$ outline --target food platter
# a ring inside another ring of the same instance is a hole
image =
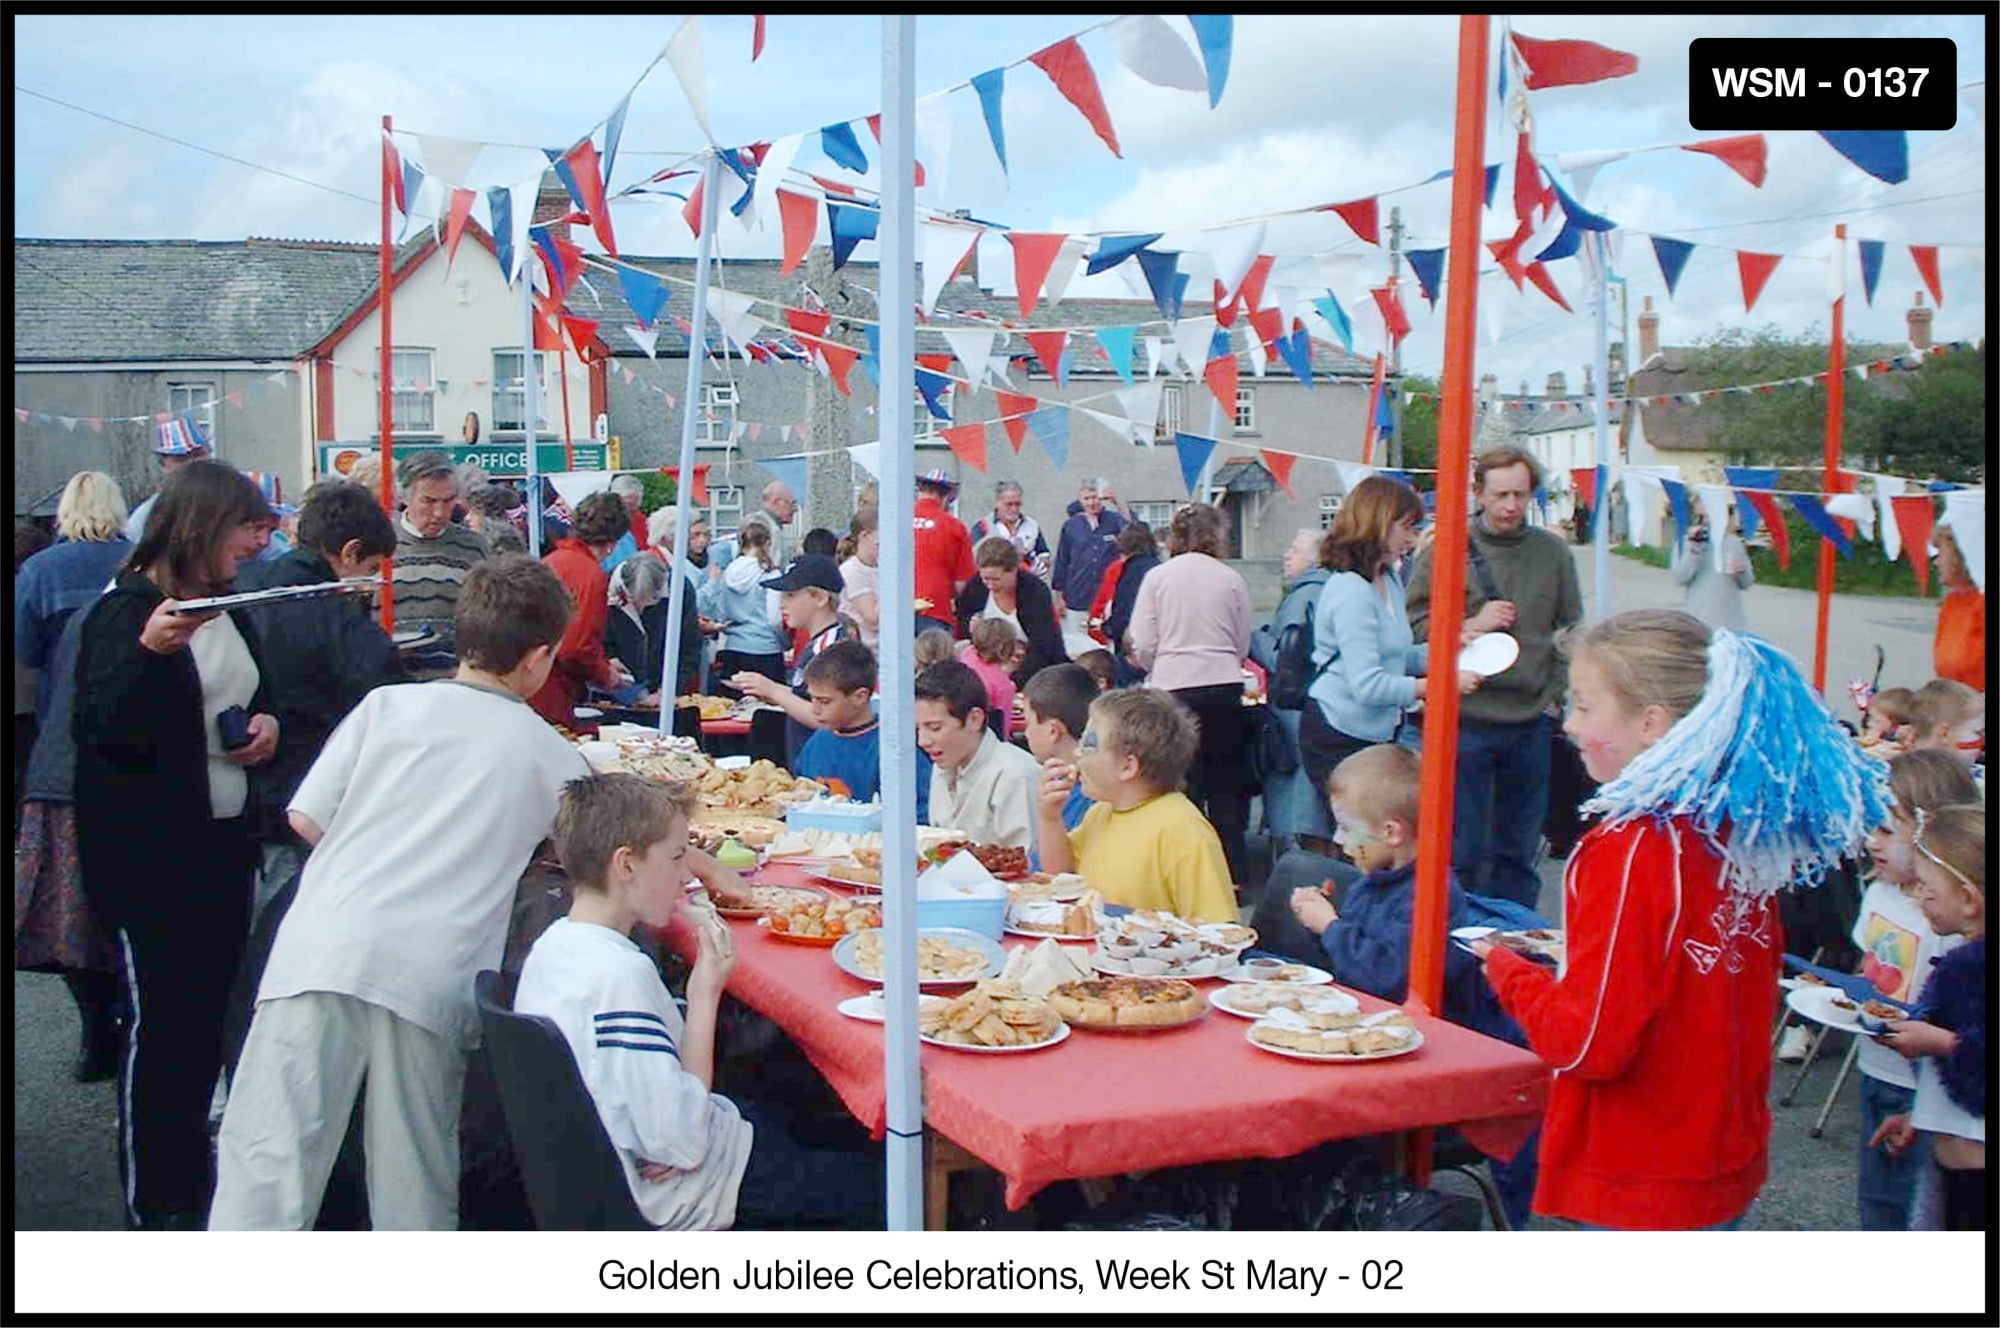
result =
[[[1264,1018],[1276,1006],[1282,1004],[1298,1009],[1359,1011],[1359,1003],[1347,993],[1336,989],[1296,984],[1260,983],[1232,983],[1210,990],[1207,999],[1212,1007],[1226,1014],[1254,1021]]]
[[[1041,1050],[1059,1043],[1068,1036],[1069,1029],[1050,1001],[1027,994],[1012,982],[986,980],[950,999],[941,999],[919,1010],[918,1031],[920,1041],[954,1050],[984,1053]]]
[[[1252,1023],[1245,1033],[1245,1039],[1260,1050],[1292,1059],[1319,1062],[1355,1062],[1395,1058],[1415,1051],[1424,1044],[1423,1034],[1401,1010],[1384,1010],[1338,1027],[1314,1027],[1309,1016],[1281,1008]],[[1382,1041],[1386,1035],[1396,1038],[1392,1045],[1373,1046],[1361,1051],[1347,1050],[1344,1044],[1351,1038],[1366,1038],[1372,1042]],[[1335,1049],[1317,1050],[1296,1044],[1298,1040],[1340,1044]],[[1278,1035],[1293,1040],[1291,1046],[1264,1039]]]
[[[1246,1031],[1246,1040],[1261,1051],[1296,1060],[1324,1063],[1350,1063],[1390,1059],[1406,1055],[1419,1049],[1425,1044],[1421,1031],[1413,1031],[1407,1043],[1400,1047],[1369,1053],[1313,1053],[1291,1048],[1277,1046],[1257,1040],[1253,1035],[1259,1025],[1254,1023]]]
[[[1091,1031],[1131,1033],[1156,1032],[1181,1027],[1205,1017],[1209,1008],[1186,979],[1117,977],[1068,983],[1051,990],[1048,1001],[1068,1024]]]
[[[823,935],[815,936],[777,930],[768,926],[768,918],[760,921],[760,927],[771,940],[787,944],[819,948],[834,948],[849,938],[844,935]]]
[[[752,903],[738,907],[726,906],[711,894],[711,899],[721,917],[756,918],[763,917],[773,909],[787,906],[800,907],[816,902],[823,904],[829,899],[826,893],[813,887],[777,885],[750,885],[748,889]]]
[[[968,963],[964,971],[954,969],[951,973],[925,977],[919,969],[919,986],[959,986],[997,975],[1005,965],[1006,955],[1002,948],[987,936],[962,928],[924,928],[918,934],[920,957],[926,948],[924,942],[928,939],[942,946],[965,951],[976,951],[986,961],[983,967],[973,971]],[[879,946],[880,929],[869,929],[847,935],[832,948],[832,959],[841,970],[861,981],[880,986],[884,980],[881,972],[866,972],[859,958],[865,938],[872,935],[878,938],[872,945]]]
[[[1302,987],[1324,986],[1334,981],[1331,972],[1313,965],[1290,963],[1283,965],[1276,976],[1262,977],[1246,971],[1240,963],[1236,967],[1223,970],[1217,974],[1223,981],[1235,984],[1248,983],[1279,983]]]
[[[1071,1030],[1069,1025],[1060,1021],[1056,1024],[1054,1033],[1041,1042],[1003,1046],[989,1046],[971,1043],[952,1042],[921,1033],[918,1040],[927,1045],[945,1048],[953,1051],[980,1054],[1006,1054],[1039,1051],[1058,1045],[1068,1038]]]
[[[882,1023],[886,1021],[886,1014],[882,992],[879,988],[868,993],[848,998],[838,1003],[836,1007],[838,1012],[850,1018],[865,1022]],[[917,1003],[919,1011],[931,1005],[946,1001],[946,997],[930,994],[919,994]]]

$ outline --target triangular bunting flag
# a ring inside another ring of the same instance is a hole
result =
[[[1163,361],[1167,362],[1169,370],[1172,362],[1167,361],[1165,351],[1166,339],[1155,336],[1148,336],[1143,340],[1147,350],[1148,370],[1148,380],[1154,378],[1160,371]]]
[[[1567,312],[1573,312],[1573,308],[1564,296],[1544,263],[1538,261],[1528,265],[1524,272],[1530,283]]]
[[[689,15],[681,24],[662,51],[681,86],[704,137],[712,144],[716,141],[708,120],[703,52],[698,15]]]
[[[1867,173],[1890,184],[1899,184],[1908,178],[1908,158],[1907,135],[1903,130],[1819,130],[1820,135],[1838,152]]]
[[[659,334],[657,329],[626,327],[624,330],[627,336],[650,358],[657,358],[657,342]]]
[[[1939,307],[1943,306],[1938,263],[1938,245],[1910,245],[1910,251],[1914,262],[1932,296],[1934,303]]]
[[[1186,487],[1190,494],[1198,498],[1197,486],[1203,471],[1216,446],[1216,440],[1177,432],[1175,436],[1175,444]]]
[[[878,209],[849,204],[837,204],[828,199],[827,206],[834,268],[838,270],[849,258],[860,240],[876,238],[880,217]]]
[[[780,276],[788,275],[797,268],[809,249],[817,233],[819,209],[817,201],[809,196],[782,189],[777,191],[783,234],[784,255],[780,270]]]
[[[1766,177],[1767,145],[1763,134],[1757,133],[1685,144],[1681,145],[1684,150],[1711,155],[1722,161],[1754,187],[1761,187]]]
[[[1159,251],[1148,249],[1137,252],[1137,258],[1150,290],[1163,318],[1172,323],[1179,318],[1180,306],[1179,293],[1184,287],[1177,270],[1180,255],[1178,251]]]
[[[992,349],[997,336],[994,331],[983,329],[939,329],[966,373],[965,378],[971,389],[976,391],[986,379],[990,365]]]
[[[952,380],[931,369],[919,367],[915,371],[915,384],[932,416],[936,419],[950,422],[952,417],[943,402],[943,398],[950,388]]]
[[[1204,316],[1180,321],[1172,328],[1172,338],[1189,375],[1199,374],[1206,366],[1217,323],[1213,317]]]
[[[823,126],[821,133],[821,151],[831,160],[844,168],[859,174],[867,174],[869,164],[856,136],[852,125],[847,122]]]
[[[1843,558],[1851,556],[1852,546],[1839,524],[1827,511],[1820,497],[1801,494],[1790,495],[1791,505],[1801,518],[1824,539],[1831,541]]]
[[[825,310],[813,311],[796,308],[787,308],[785,314],[788,325],[792,330],[806,334],[811,337],[825,337],[830,326],[831,313]]]
[[[1254,336],[1251,347],[1262,349],[1267,355],[1277,353],[1277,342],[1283,338],[1283,313],[1275,308],[1252,311],[1248,319]]]
[[[1327,209],[1339,215],[1357,237],[1370,244],[1379,245],[1379,217],[1378,200],[1373,197],[1328,205]]]
[[[764,320],[752,311],[756,301],[748,295],[718,287],[710,291],[708,313],[728,340],[740,348],[746,347],[757,337],[764,327]]]
[[[1967,573],[1980,593],[1986,594],[1985,580],[1987,543],[1985,536],[1986,524],[1985,496],[1983,490],[1955,488],[1945,492],[1940,525],[1950,528]]]
[[[1276,341],[1277,349],[1292,373],[1309,389],[1314,388],[1311,365],[1312,353],[1310,336],[1303,325],[1295,321],[1293,333]]]
[[[1153,233],[1142,235],[1133,235],[1102,239],[1096,252],[1086,258],[1085,275],[1094,275],[1119,265],[1150,244],[1162,238],[1164,233]]]
[[[1784,255],[1738,251],[1737,255],[1743,294],[1747,313],[1752,309],[1766,282]]]
[[[982,474],[987,472],[985,424],[968,424],[939,429],[939,435],[945,439],[953,455]]]
[[[1032,397],[996,389],[996,398],[1000,411],[1001,421],[1014,450],[1018,453],[1024,444],[1028,417],[1036,411],[1040,404],[1038,400]]]
[[[1069,453],[1070,424],[1068,411],[1058,407],[1045,407],[1032,412],[1027,418],[1028,425],[1059,471],[1066,468]]]
[[[844,395],[852,395],[848,379],[852,369],[862,356],[858,350],[830,340],[818,338],[805,339],[819,352],[839,391]]]
[[[1158,15],[1133,14],[1114,19],[1106,28],[1116,57],[1132,73],[1148,83],[1189,91],[1206,91],[1208,84],[1202,62],[1188,47],[1185,41]]]
[[[1116,134],[1103,101],[1096,77],[1085,54],[1073,36],[1031,55],[1029,60],[1048,75],[1059,91],[1086,119],[1099,137],[1115,156],[1122,156]]]
[[[1334,463],[1341,482],[1342,492],[1351,494],[1361,481],[1377,473],[1375,468],[1362,462],[1339,459],[1335,459]]]
[[[1353,354],[1353,338],[1351,325],[1348,315],[1330,290],[1327,295],[1313,300],[1313,306],[1324,318],[1344,349]]]
[[[1012,231],[1004,236],[1013,248],[1018,303],[1023,317],[1031,317],[1040,297],[1041,289],[1051,267],[1068,237],[1062,234],[1050,233],[1031,233]]]
[[[1143,441],[1151,445],[1153,430],[1159,419],[1164,385],[1150,377],[1146,382],[1117,391],[1114,395],[1121,411],[1136,429],[1143,430]]]
[[[1056,330],[1024,333],[1037,359],[1059,386],[1065,386],[1067,381],[1063,357],[1069,334],[1066,330]]]
[[[1266,227],[1262,221],[1206,232],[1210,257],[1214,268],[1214,278],[1218,289],[1217,306],[1233,303],[1263,243]]]
[[[1421,293],[1432,309],[1436,307],[1446,250],[1442,248],[1406,251],[1405,256],[1418,279]]]
[[[1206,70],[1211,110],[1218,104],[1228,78],[1233,37],[1233,18],[1226,14],[1194,14],[1186,16],[1196,36]]]
[[[1095,329],[1095,335],[1111,366],[1127,384],[1134,382],[1132,364],[1137,328],[1132,326]]]
[[[926,219],[921,225],[922,246],[919,256],[922,264],[923,286],[921,307],[926,318],[931,315],[943,288],[960,270],[982,234],[981,229]]]
[[[1684,543],[1692,523],[1692,514],[1686,487],[1681,481],[1663,477],[1659,481],[1668,499],[1675,529],[1674,542],[1677,547]]]
[[[1382,315],[1387,332],[1394,343],[1400,343],[1411,330],[1411,325],[1403,308],[1399,296],[1393,286],[1371,289],[1372,295]]]
[[[588,214],[593,232],[607,253],[616,259],[618,254],[597,153],[594,145],[587,136],[563,154],[563,162],[568,168],[567,173],[559,171],[583,210]]]
[[[1209,360],[1204,369],[1203,376],[1216,400],[1228,417],[1233,419],[1236,411],[1239,374],[1238,361],[1233,353],[1226,353],[1220,357]]]
[[[453,188],[450,197],[447,225],[447,274],[466,223],[469,219],[476,196],[472,190],[461,188]]]
[[[1291,473],[1297,458],[1293,455],[1266,449],[1260,451],[1260,457],[1289,498],[1296,496],[1291,484]]]
[[[1583,40],[1554,40],[1534,39],[1514,30],[1510,35],[1526,69],[1525,87],[1531,91],[1555,87],[1589,84],[1635,73],[1640,65],[1637,56]]]
[[[1078,405],[1070,408],[1073,414],[1080,413],[1112,434],[1122,443],[1131,444],[1144,441],[1139,432],[1139,426],[1124,417]]]
[[[1004,70],[997,68],[972,77],[971,82],[980,102],[983,117],[994,151],[1004,174],[1007,170],[1007,162],[1002,109],[1002,97],[1004,82]]]
[[[753,64],[761,55],[765,45],[767,15],[758,14],[753,16],[753,36],[751,60]]]
[[[642,327],[650,327],[658,318],[668,301],[668,291],[664,282],[653,274],[621,263],[617,270],[623,296]]]
[[[1871,306],[1880,275],[1885,248],[1884,241],[1863,239],[1857,242],[1865,300]]]
[[[596,334],[597,323],[593,320],[562,314],[560,321],[563,328],[578,355],[588,363],[592,358],[593,352],[591,348]]]
[[[1908,550],[1911,565],[1922,593],[1927,594],[1930,569],[1929,549],[1931,545],[1935,516],[1934,500],[1929,494],[1899,495],[1891,496],[1895,527],[1900,534],[1903,547]]]
[[[1043,285],[1042,298],[1045,305],[1054,306],[1064,297],[1068,286],[1077,274],[1079,262],[1088,246],[1088,240],[1081,237],[1069,237],[1056,255]]]

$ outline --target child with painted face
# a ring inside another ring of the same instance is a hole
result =
[[[1911,1112],[1885,1120],[1870,1140],[1900,1154],[1912,1146],[1919,1131],[1931,1137],[1933,1166],[1928,1177],[1941,1202],[1940,1226],[1947,1230],[1985,1231],[1989,1199],[1984,1150],[1984,1114],[1987,1062],[1986,1023],[1987,985],[1984,932],[1986,809],[1971,803],[1919,814],[1912,842],[1921,909],[1934,931],[1964,938],[1964,943],[1937,961],[1924,988],[1917,1019],[1892,1022],[1880,1040],[1916,1064],[1916,1090]],[[1912,1226],[1931,1225],[1920,1216]]]
[[[1887,816],[1886,770],[1862,753],[1786,655],[1756,637],[1710,628],[1684,612],[1645,610],[1617,615],[1587,630],[1572,653],[1567,731],[1601,789],[1581,810],[1604,815],[1573,851],[1565,875],[1566,964],[1560,977],[1501,946],[1474,944],[1500,1002],[1555,1071],[1543,1128],[1534,1212],[1600,1227],[1673,1230],[1738,1226],[1768,1174],[1770,1029],[1784,949],[1773,894],[1782,887],[1815,884]]]
[[[1885,998],[1907,1004],[1915,1001],[1935,961],[1961,943],[1959,938],[1934,931],[1921,905],[1915,848],[1916,818],[1953,804],[1973,802],[1977,796],[1971,775],[1957,756],[1939,750],[1898,754],[1888,765],[1894,807],[1888,819],[1866,840],[1872,870],[1851,937],[1863,956],[1859,970]],[[1861,1120],[1857,1202],[1863,1230],[1908,1230],[1914,1181],[1929,1162],[1928,1136],[1918,1136],[1913,1145],[1893,1148],[1874,1140],[1886,1121],[1912,1110],[1917,1082],[1916,1070],[1884,1039],[1863,1039],[1857,1050]]]

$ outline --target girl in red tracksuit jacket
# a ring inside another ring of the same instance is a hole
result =
[[[1607,619],[1585,634],[1571,661],[1568,732],[1601,791],[1583,810],[1605,814],[1573,852],[1565,876],[1566,964],[1559,977],[1503,947],[1478,944],[1489,983],[1554,1074],[1543,1130],[1534,1212],[1602,1227],[1679,1230],[1736,1225],[1765,1180],[1768,1162],[1770,1042],[1783,945],[1773,893],[1786,885],[1809,885],[1845,855],[1855,854],[1888,805],[1881,767],[1860,754],[1786,656],[1755,637],[1710,628],[1682,612],[1647,610]]]

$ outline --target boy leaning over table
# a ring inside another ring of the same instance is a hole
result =
[[[1198,748],[1197,722],[1184,705],[1168,693],[1149,687],[1104,692],[1090,705],[1088,721],[1071,762],[1053,757],[1042,766],[1036,810],[1042,867],[1049,872],[1080,872],[1108,903],[1165,911],[1196,922],[1235,922],[1240,920],[1226,861],[1217,832],[1178,788]],[[1074,832],[1064,831],[1063,811],[1078,783],[1095,802]]]
[[[731,930],[708,903],[685,892],[692,878],[726,893],[737,887],[735,875],[689,845],[688,822],[696,799],[692,788],[621,773],[576,778],[564,787],[556,819],[556,850],[574,886],[572,908],[537,939],[524,964],[515,1000],[516,1012],[546,1016],[560,1028],[624,1170],[635,1203],[649,1222],[668,1230],[714,1230],[739,1225],[780,1228],[804,1225],[882,1228],[880,1161],[877,1154],[807,1148],[789,1137],[780,1111],[752,1101],[737,1102],[713,1092],[718,1006],[736,959]],[[677,913],[691,926],[698,950],[687,982],[685,1015],[676,1007],[651,959],[629,937],[635,927],[665,928]]]

